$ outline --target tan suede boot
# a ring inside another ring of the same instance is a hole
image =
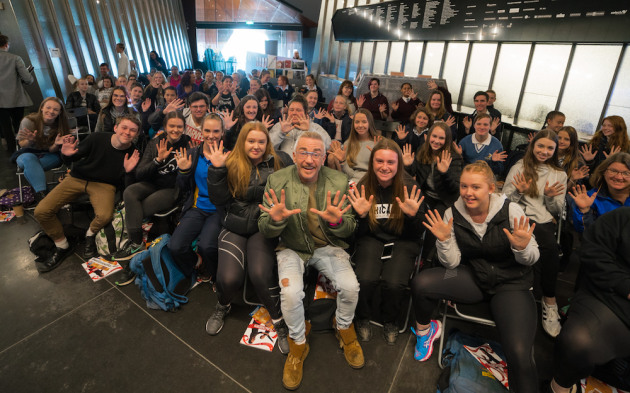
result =
[[[300,345],[296,344],[294,340],[290,337],[288,338],[290,350],[284,367],[282,383],[285,388],[289,390],[296,390],[301,384],[303,376],[303,363],[309,352],[309,345],[306,343]]]
[[[338,339],[340,344],[340,348],[343,348],[345,359],[352,368],[359,369],[363,367],[365,363],[362,349],[357,339],[356,332],[354,328],[354,324],[351,324],[349,328],[341,330],[337,328],[336,320],[334,323],[335,334]]]

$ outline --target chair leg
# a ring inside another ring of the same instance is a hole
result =
[[[445,369],[442,363],[442,358],[446,329],[446,323],[448,308],[448,302],[443,300],[443,306],[444,304],[442,319],[442,333],[440,337],[440,340],[438,354],[438,364],[441,369]]]
[[[18,173],[18,184],[20,199],[20,203],[23,203],[24,199],[23,200],[22,182],[22,173]]]

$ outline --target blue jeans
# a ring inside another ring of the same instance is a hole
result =
[[[298,343],[305,341],[305,318],[303,300],[305,296],[304,292],[303,275],[307,266],[313,266],[330,280],[338,293],[337,299],[336,320],[339,329],[348,329],[352,323],[359,293],[359,284],[350,262],[349,256],[342,248],[331,246],[316,249],[312,257],[305,262],[291,249],[282,250],[277,253],[278,269],[282,313],[289,330],[290,337]]]
[[[19,168],[23,170],[25,176],[36,192],[47,191],[45,171],[51,170],[60,166],[62,162],[59,153],[46,152],[40,157],[33,153],[24,153],[18,156],[16,162]]]

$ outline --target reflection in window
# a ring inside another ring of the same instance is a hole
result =
[[[521,119],[542,125],[545,117],[548,112],[554,110],[557,102],[559,92],[565,72],[571,48],[571,45],[536,45],[534,52],[519,116],[519,125]]]
[[[385,61],[387,53],[388,42],[376,42],[376,51],[374,59],[373,73],[378,74],[385,74]]]
[[[358,68],[359,56],[361,48],[361,44],[362,43],[358,42],[351,43],[350,56],[350,63],[349,70],[348,79],[353,80],[356,76]]]
[[[349,43],[345,42],[341,42],[339,46],[339,67],[337,71],[337,76],[340,78],[345,78],[345,75],[347,67],[347,60],[349,48]]]
[[[587,134],[592,135],[595,130],[610,87],[610,80],[618,61],[622,46],[578,45],[576,48],[561,101],[560,110],[565,114],[567,119],[566,123]]]
[[[425,55],[422,73],[424,75],[432,76],[434,78],[439,78],[441,64],[444,48],[444,42],[428,42],[426,50]]]
[[[497,93],[497,100],[494,105],[503,115],[503,121],[514,117],[524,77],[531,45],[529,44],[502,44],[492,88]]]
[[[405,76],[409,76],[416,77],[419,73],[419,67],[422,54],[423,42],[409,42],[406,57],[404,68],[404,72]]]
[[[474,94],[478,91],[484,91],[488,89],[489,84],[497,48],[497,43],[477,43],[473,44],[464,91],[463,99],[462,105],[474,106],[473,99]]]
[[[630,48],[626,47],[626,50],[624,54],[617,78],[615,82],[607,110],[606,111],[606,116],[616,115],[621,116],[625,119],[627,124],[630,123],[630,100],[627,98],[630,97]]]
[[[396,72],[401,72],[402,61],[404,54],[404,46],[405,48],[404,42],[392,42],[390,50],[389,60],[387,73]]]
[[[372,60],[372,56],[375,43],[373,42],[363,42],[363,50],[361,60],[361,73],[369,73],[371,68]]]
[[[449,90],[452,96],[453,103],[457,103],[458,97],[460,92],[469,43],[450,43],[447,50],[443,74],[443,79],[445,79]]]

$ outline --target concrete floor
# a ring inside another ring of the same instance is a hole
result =
[[[276,350],[270,353],[245,347],[239,344],[253,307],[235,304],[220,335],[213,337],[206,334],[204,326],[216,303],[216,297],[208,284],[200,284],[189,293],[189,303],[176,313],[148,310],[136,286],[115,287],[116,274],[94,284],[80,266],[83,261],[77,254],[70,256],[57,270],[40,275],[35,268],[32,255],[27,249],[27,239],[39,229],[30,212],[23,219],[0,224],[0,238],[2,253],[0,275],[0,392],[283,392],[281,378],[285,357]],[[395,346],[387,346],[376,327],[372,341],[362,345],[367,363],[362,370],[353,370],[347,365],[332,333],[313,334],[309,337],[311,350],[305,364],[302,392],[435,392],[439,370],[436,353],[427,363],[413,361],[413,336],[408,333],[402,334]],[[539,327],[534,348],[540,379],[550,379],[553,341]],[[16,187],[15,172],[4,151],[0,155],[0,188]],[[559,297],[562,305],[572,292],[576,263],[572,263],[568,272],[559,278]],[[455,321],[449,325],[497,339],[495,329]]]

